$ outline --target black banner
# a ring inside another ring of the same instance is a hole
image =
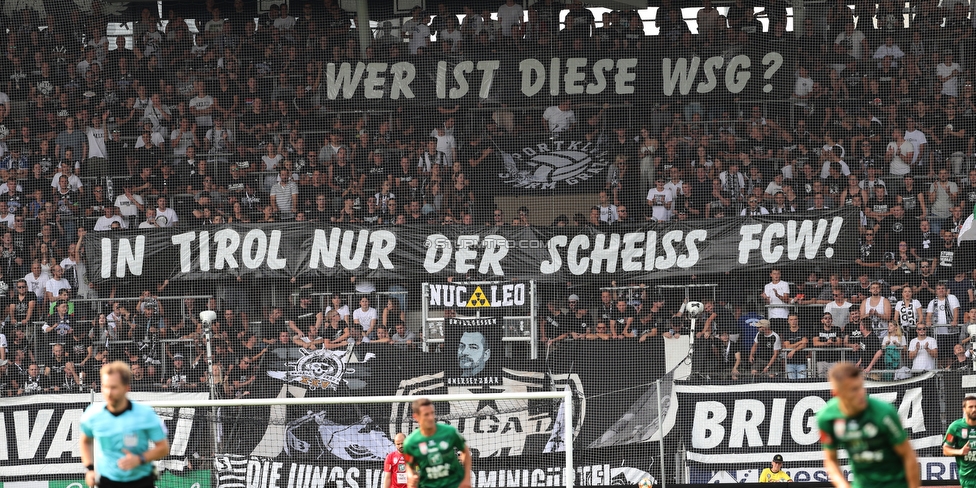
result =
[[[321,278],[351,276],[408,281],[426,281],[449,275],[525,281],[530,279],[565,282],[610,275],[616,279],[633,282],[737,270],[763,269],[773,265],[788,265],[829,260],[839,265],[851,260],[850,246],[856,239],[856,216],[849,208],[807,215],[750,217],[651,224],[601,233],[592,228],[438,226],[318,227],[313,223],[290,223],[231,225],[190,230],[168,229],[148,232],[90,233],[86,236],[88,275],[93,282],[134,278],[181,281],[248,275],[257,278]]]
[[[21,396],[5,398],[0,408],[0,434],[5,436],[0,442],[0,480],[11,481],[17,479],[33,480],[62,478],[66,476],[79,477],[84,474],[85,468],[81,463],[79,447],[80,419],[83,412],[90,404],[93,397],[87,393],[59,393]],[[167,427],[172,448],[169,456],[157,463],[161,470],[181,471],[187,467],[187,460],[196,451],[204,455],[207,451],[209,430],[201,421],[204,414],[193,408],[157,410]],[[184,399],[190,401],[208,399],[209,393],[131,393],[129,397],[136,401],[152,399],[157,400]]]
[[[472,449],[478,486],[561,486],[563,459],[562,431],[565,405],[563,400],[496,400],[492,394],[503,392],[571,391],[572,395],[574,448],[579,484],[634,484],[645,478],[654,479],[656,449],[650,439],[659,432],[657,423],[632,424],[621,437],[613,434],[655,391],[653,382],[664,374],[663,338],[644,342],[574,341],[549,351],[545,360],[531,361],[509,358],[490,320],[477,319],[448,325],[450,332],[440,354],[423,353],[416,349],[385,344],[366,343],[344,350],[303,351],[298,360],[282,359],[281,351],[272,349],[261,391],[266,396],[311,398],[320,396],[483,394],[484,400],[436,403],[438,418],[457,427]],[[382,459],[394,449],[391,439],[399,432],[410,432],[416,428],[407,402],[390,404],[352,404],[291,407],[256,407],[236,410],[233,421],[224,420],[225,449],[214,464],[215,486],[230,483],[258,484],[272,468],[280,479],[277,486],[303,486],[303,476],[355,478],[361,485],[375,486]],[[604,369],[611,352],[619,369],[634,372],[608,381]]]
[[[821,465],[822,455],[815,415],[832,396],[828,382],[793,382],[783,383],[764,382],[720,385],[691,382],[676,382],[675,387],[680,415],[679,428],[686,442],[688,461],[716,468],[725,466],[767,464],[775,454],[781,454],[793,464],[806,462]],[[870,395],[888,401],[897,407],[904,427],[909,432],[913,446],[920,456],[937,456],[941,453],[942,435],[945,431],[939,410],[942,377],[927,373],[908,380],[892,383],[867,381],[866,386]]]
[[[730,45],[703,57],[688,50],[678,52],[666,37],[648,37],[644,49],[631,55],[613,57],[610,52],[587,57],[584,52],[566,50],[567,56],[561,56],[555,51],[533,55],[460,59],[455,57],[415,59],[393,63],[380,62],[326,63],[323,67],[323,97],[333,102],[355,104],[385,102],[410,102],[449,101],[474,103],[479,100],[496,99],[516,104],[568,95],[584,100],[633,99],[639,92],[642,99],[663,100],[705,96],[723,98],[740,94],[779,94],[792,89],[790,73],[784,67],[785,55],[777,51],[756,49],[752,46]]]

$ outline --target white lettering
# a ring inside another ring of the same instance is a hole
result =
[[[729,437],[729,448],[739,448],[743,447],[743,442],[747,437],[748,441],[748,447],[758,447],[763,445],[759,431],[759,427],[764,420],[766,411],[765,406],[761,400],[753,399],[740,399],[735,401],[733,409],[733,415]]]
[[[558,249],[566,247],[568,241],[568,237],[564,235],[558,235],[551,238],[547,243],[547,249],[549,253],[549,259],[543,259],[540,265],[540,272],[544,274],[552,274],[557,272],[561,269],[562,263],[562,259]]]
[[[247,269],[258,269],[264,261],[268,246],[267,237],[263,231],[259,229],[251,229],[245,236],[242,245],[242,262]]]
[[[580,275],[586,272],[589,264],[589,257],[579,257],[580,250],[590,248],[589,236],[585,235],[577,235],[571,241],[567,249],[567,258],[569,271],[575,275]]]
[[[416,74],[416,69],[410,62],[400,62],[394,64],[391,68],[393,79],[391,86],[391,99],[396,100],[400,98],[401,92],[405,98],[411,99],[415,97],[409,86]]]
[[[739,93],[744,90],[752,74],[747,70],[751,65],[751,59],[746,55],[737,55],[730,60],[726,73],[726,87],[729,92],[735,94]],[[744,70],[739,71],[740,67]]]
[[[636,80],[636,73],[631,71],[637,66],[638,62],[636,58],[617,59],[617,72],[615,76],[615,92],[619,95],[630,94],[634,93],[635,88],[630,83]]]
[[[484,60],[478,62],[477,69],[483,71],[483,73],[478,95],[480,99],[485,99],[489,97],[495,71],[500,67],[500,60]]]
[[[474,67],[474,63],[471,61],[462,61],[455,66],[454,73],[454,77],[458,87],[452,87],[449,93],[451,99],[456,99],[461,98],[467,94],[469,87],[465,75],[473,71]]]
[[[355,95],[356,88],[361,80],[366,67],[364,63],[358,62],[356,66],[355,72],[353,72],[351,66],[348,62],[343,62],[336,73],[336,63],[328,63],[326,67],[326,73],[327,95],[330,100],[334,100],[338,97],[341,89],[343,98],[350,99]]]
[[[725,405],[717,401],[700,401],[695,404],[694,421],[692,425],[695,427],[692,433],[692,444],[694,448],[703,449],[711,449],[720,445],[725,435],[725,428],[720,424],[727,418],[727,411]]]
[[[674,68],[672,71],[672,59],[665,56],[662,60],[662,65],[663,83],[662,87],[664,95],[670,97],[673,93],[676,86],[679,87],[679,93],[686,96],[690,91],[700,63],[700,58],[696,57],[691,57],[691,67],[688,66],[689,61],[685,58],[679,58],[674,61]]]
[[[519,70],[521,74],[521,92],[526,96],[530,97],[535,95],[541,90],[545,83],[545,69],[541,62],[533,58],[522,59],[519,65]]]
[[[29,416],[30,412],[26,411],[17,411],[13,412],[14,420],[15,434],[17,442],[18,459],[33,459],[44,436],[46,430],[53,416],[54,409],[41,409],[37,411],[32,430],[30,426]]]
[[[228,266],[231,270],[239,267],[238,262],[235,255],[240,245],[240,237],[239,233],[231,229],[223,229],[214,233],[214,241],[216,245],[215,262],[214,269],[221,270]]]
[[[738,262],[741,264],[748,264],[750,252],[760,248],[761,242],[753,236],[763,231],[762,230],[762,224],[748,224],[742,226],[740,229],[740,235],[743,237],[739,244],[739,253]]]
[[[142,276],[143,261],[145,254],[145,247],[146,235],[138,235],[135,239],[135,246],[133,247],[129,239],[119,239],[118,260],[116,270],[116,278],[122,278],[126,277],[127,269],[129,274],[133,276]]]
[[[363,86],[363,94],[366,99],[373,99],[382,98],[384,93],[382,89],[377,89],[377,87],[381,87],[385,82],[385,78],[380,76],[379,73],[384,71],[388,68],[386,63],[369,63],[366,70],[367,74]]]
[[[566,73],[564,77],[564,93],[575,95],[584,93],[584,87],[580,83],[585,81],[586,75],[578,71],[579,68],[587,66],[587,58],[569,58],[566,62]]]

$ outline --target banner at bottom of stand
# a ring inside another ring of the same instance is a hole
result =
[[[357,463],[353,462],[342,462],[333,464],[317,462],[305,464],[266,457],[221,454],[216,456],[213,473],[213,487],[218,488],[316,488],[326,486],[334,486],[340,488],[378,488],[382,487],[383,469],[382,462]],[[505,461],[489,462],[473,468],[473,484],[479,488],[522,487],[552,487],[565,486],[563,468],[559,466],[538,467],[538,463],[526,462],[523,468],[512,467],[512,458]],[[655,478],[644,469],[608,464],[580,464],[575,467],[575,484],[589,486],[634,485],[645,479],[655,482]]]
[[[689,463],[689,483],[694,484],[729,483],[754,483],[759,482],[759,476],[763,468],[769,467],[769,463],[748,469],[730,470],[717,470],[709,469],[704,465],[696,463]],[[959,478],[957,465],[953,457],[919,457],[921,480],[926,481],[936,481],[957,482]],[[795,482],[829,482],[828,475],[822,464],[803,463],[807,466],[790,466],[790,453],[784,452],[784,471],[788,473]],[[847,464],[843,464],[842,470],[851,481],[851,467]]]

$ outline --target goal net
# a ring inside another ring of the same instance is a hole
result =
[[[412,416],[410,403],[421,396],[374,396],[370,397],[340,397],[173,401],[147,402],[162,413],[193,408],[207,418],[211,436],[203,441],[204,432],[199,432],[196,447],[180,470],[169,472],[170,486],[192,486],[199,477],[194,471],[209,469],[212,474],[211,486],[223,488],[352,486],[369,487],[382,486],[383,460],[395,449],[393,439],[397,433],[409,434],[418,427]],[[475,432],[465,436],[473,458],[473,481],[476,486],[573,486],[573,431],[563,426],[573,425],[573,398],[568,390],[560,392],[436,395],[427,396],[435,405],[438,421],[453,425],[463,432]],[[162,467],[177,467],[179,462]]]

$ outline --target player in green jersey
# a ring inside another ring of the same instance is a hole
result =
[[[973,443],[976,443],[976,395],[967,395],[962,403],[963,417],[950,424],[944,437],[944,443],[942,447],[943,454],[947,456],[954,456],[957,463],[960,483],[963,488],[976,488],[976,451],[972,451]]]
[[[867,396],[861,371],[855,364],[847,362],[839,362],[830,369],[829,378],[834,395],[816,415],[824,454],[824,466],[832,483],[838,488],[870,488],[879,487],[918,488],[920,484],[920,472],[910,440],[901,423],[896,409],[889,403]],[[838,448],[848,451],[854,482],[850,484],[841,470],[837,453]]]
[[[402,452],[407,464],[409,475],[409,487],[414,488],[471,488],[471,469],[472,463],[471,454],[466,442],[456,428],[450,425],[437,422],[433,403],[428,398],[421,398],[412,403],[413,418],[419,424],[419,428],[411,433],[404,442]]]

